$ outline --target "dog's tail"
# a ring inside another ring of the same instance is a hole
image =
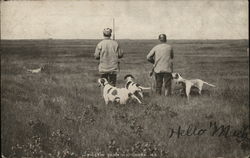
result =
[[[204,83],[212,87],[217,87],[215,85],[205,82]]]
[[[143,90],[148,90],[152,88],[148,87],[147,87],[137,86]]]

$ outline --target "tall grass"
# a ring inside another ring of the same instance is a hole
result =
[[[93,52],[97,41],[62,41],[30,41],[21,43],[8,41],[3,42],[3,52],[1,56],[1,143],[2,154],[9,157],[69,157],[90,156],[94,154],[126,154],[131,157],[140,154],[161,157],[242,157],[249,154],[249,138],[240,140],[234,137],[223,137],[207,135],[197,136],[169,137],[171,129],[177,129],[179,125],[184,129],[191,125],[201,128],[208,128],[210,122],[216,122],[220,125],[230,125],[234,129],[241,129],[248,124],[249,106],[249,74],[248,69],[249,59],[241,55],[248,46],[246,41],[218,41],[214,42],[208,41],[170,41],[175,51],[175,71],[181,72],[186,79],[199,78],[218,86],[214,88],[204,86],[202,97],[193,92],[189,103],[183,96],[177,93],[171,97],[157,96],[152,93],[146,95],[142,105],[131,103],[123,106],[114,104],[105,105],[97,83],[98,76],[97,67],[98,62],[93,59]],[[118,87],[124,87],[123,76],[129,73],[135,76],[137,82],[147,86],[151,86],[151,80],[148,76],[151,66],[144,58],[156,41],[145,41],[119,41],[125,52],[124,58],[121,62],[121,70],[118,75]],[[43,71],[38,74],[31,74],[26,71],[27,68],[34,68],[44,65]]]

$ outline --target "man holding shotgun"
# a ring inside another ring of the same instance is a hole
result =
[[[156,93],[160,95],[161,95],[162,87],[164,81],[165,85],[165,95],[167,96],[171,95],[171,83],[173,68],[173,59],[174,55],[173,52],[173,48],[168,44],[167,43],[167,38],[165,34],[160,34],[159,37],[160,44],[156,45],[149,53],[147,56],[147,60],[152,63],[155,64],[153,66],[152,73],[151,71],[150,75],[155,75],[156,85]]]
[[[106,78],[109,83],[114,86],[116,85],[117,72],[119,71],[119,59],[123,57],[123,53],[119,46],[119,45],[116,41],[111,39],[112,30],[110,28],[106,28],[103,30],[103,34],[104,38],[102,41],[97,44],[94,55],[95,59],[99,60],[99,69],[100,77],[102,78]]]

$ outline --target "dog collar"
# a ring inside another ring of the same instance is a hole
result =
[[[105,83],[107,84],[103,84],[103,86],[105,86],[110,83]]]

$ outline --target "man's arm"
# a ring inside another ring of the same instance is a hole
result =
[[[170,57],[172,60],[174,57],[174,55],[173,48],[171,48]]]
[[[154,60],[155,52],[154,47],[149,53],[147,56],[147,60],[151,63],[154,64]]]
[[[118,57],[119,59],[123,57],[124,54],[123,51],[119,46],[118,44],[117,51]]]
[[[170,57],[172,59],[171,62],[171,66],[170,64],[172,74],[173,72],[173,61],[174,55],[173,48],[171,48]]]
[[[100,58],[101,47],[98,45],[100,44],[98,44],[95,50],[94,56],[96,60],[99,60]]]
[[[173,72],[173,61],[169,64],[172,64],[170,66],[172,74]]]

